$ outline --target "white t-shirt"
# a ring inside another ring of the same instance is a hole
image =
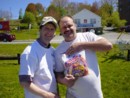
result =
[[[50,47],[51,48],[45,48],[40,45],[36,40],[35,42],[30,45],[26,47],[21,56],[20,67],[19,75],[30,75],[32,78],[33,79],[32,82],[42,89],[44,89],[44,90],[56,93],[57,92],[56,83],[54,72],[53,70],[54,70],[55,61],[54,60],[54,48]],[[41,97],[36,95],[30,92],[26,89],[25,90],[25,97],[28,98],[43,98]]]
[[[96,56],[95,51],[87,49],[88,50],[84,50],[85,52],[85,57],[86,57],[85,59],[87,64],[88,70],[88,74],[84,76],[78,78],[78,80],[76,80],[75,84],[70,88],[68,88],[69,93],[73,94],[76,98],[103,98],[101,87],[100,78],[100,73],[98,64]],[[77,33],[77,35],[76,39],[70,42],[66,42],[64,41],[57,47],[55,52],[56,66],[56,71],[59,72],[64,72],[66,71],[66,67],[63,59],[63,53],[65,53],[65,51],[69,48],[71,44],[78,42],[92,42],[97,40],[101,38],[101,37],[98,36],[90,32],[85,32],[87,33]],[[83,52],[82,50],[81,52]]]

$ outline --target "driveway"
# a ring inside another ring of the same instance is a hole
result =
[[[130,43],[130,33],[127,33],[123,34],[109,31],[104,31],[104,34],[98,36],[103,36],[104,37],[114,44],[118,41],[116,40],[122,40],[129,41]],[[61,43],[63,41],[63,37],[61,36],[55,36],[51,42],[54,43]],[[119,38],[119,36],[120,36],[120,37]]]
[[[130,43],[130,33],[121,33],[123,34],[119,33],[107,31],[104,31],[104,34],[100,35],[102,36],[109,40],[110,41],[114,44],[118,41],[116,40],[121,40],[126,41]]]

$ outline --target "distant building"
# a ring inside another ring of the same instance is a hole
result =
[[[127,25],[130,25],[130,0],[118,0],[118,7],[119,15],[121,19],[125,19],[127,22],[126,26]]]
[[[74,20],[77,26],[77,31],[83,31],[84,32],[89,30],[92,29],[96,31],[101,28],[101,17],[90,11],[86,9],[84,9],[72,16],[72,17]]]
[[[10,31],[9,21],[0,21],[0,31]]]

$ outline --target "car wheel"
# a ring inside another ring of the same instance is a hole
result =
[[[93,33],[95,33],[95,30],[93,29],[88,30]]]
[[[7,42],[7,39],[3,39],[4,42]]]

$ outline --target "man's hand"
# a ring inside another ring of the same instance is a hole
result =
[[[63,80],[65,85],[68,87],[72,87],[74,84],[76,80],[76,79],[73,75],[69,74],[67,74],[64,78]]]
[[[58,95],[50,92],[48,92],[45,97],[46,98],[60,98]]]
[[[73,44],[69,47],[65,53],[68,55],[71,55],[80,51],[83,50],[82,44],[80,43],[75,43]]]

